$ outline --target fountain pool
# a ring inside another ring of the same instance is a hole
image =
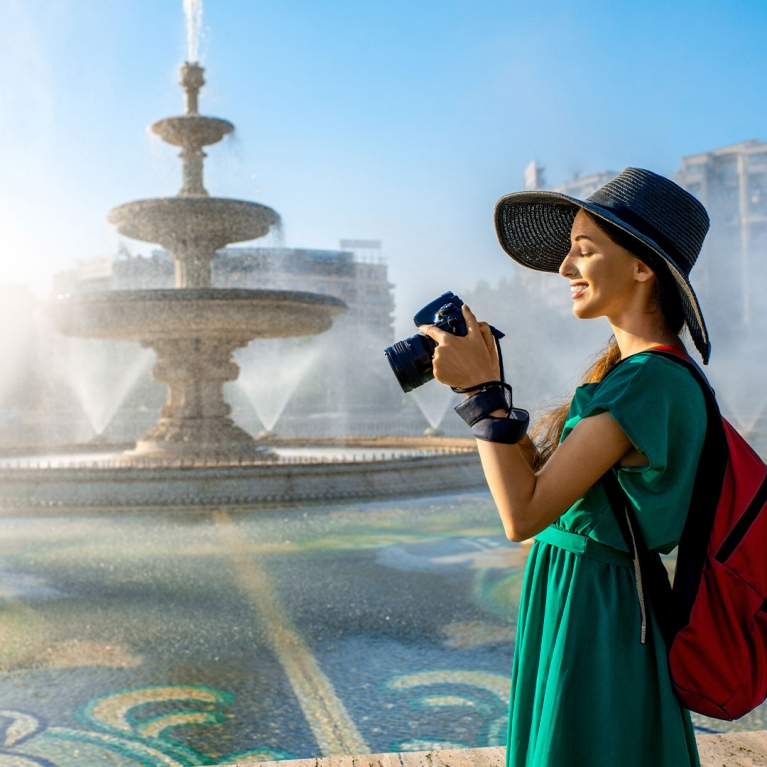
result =
[[[21,510],[54,515],[85,510],[194,509],[226,506],[267,508],[276,504],[291,505],[333,500],[412,496],[454,492],[464,489],[486,487],[474,441],[450,438],[281,438],[275,436],[254,441],[261,449],[268,448],[268,461],[230,460],[179,457],[174,461],[115,462],[116,452],[103,444],[92,445],[87,453],[79,445],[50,455],[11,455],[0,459],[0,517]]]
[[[506,541],[488,492],[469,492],[438,498],[322,505],[304,509],[231,512],[223,508],[203,512],[69,515],[60,517],[8,516],[0,520],[4,545],[0,576],[3,640],[0,644],[0,726],[4,743],[0,763],[19,765],[158,765],[171,766],[224,763],[245,755],[270,759],[503,744],[516,610],[527,549]],[[760,709],[733,725],[697,718],[701,729],[759,729],[767,726],[767,711]]]

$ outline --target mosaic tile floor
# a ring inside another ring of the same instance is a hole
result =
[[[220,510],[209,513],[2,519],[0,527],[0,767],[118,765],[181,766],[220,763],[240,758],[283,759],[336,754],[503,745],[515,615],[526,549],[506,541],[488,493],[469,493],[448,497],[249,513]],[[767,728],[767,716],[761,709],[734,725],[740,729]],[[699,718],[700,729],[719,731],[725,724]]]

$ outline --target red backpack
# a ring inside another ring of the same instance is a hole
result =
[[[729,720],[740,718],[767,699],[767,466],[737,431],[721,416],[714,393],[701,370],[687,355],[673,347],[658,347],[651,352],[687,366],[704,392],[708,419],[706,434],[687,520],[680,540],[673,588],[673,592],[658,553],[648,551],[632,510],[612,470],[604,477],[605,488],[635,563],[636,580],[645,637],[647,614],[644,594],[649,592],[653,609],[667,645],[670,675],[676,694],[685,707],[708,716]]]

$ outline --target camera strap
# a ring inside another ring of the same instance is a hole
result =
[[[469,387],[451,387],[452,391],[461,394],[466,394],[476,392],[495,387],[501,387],[509,392],[509,406],[511,406],[512,396],[512,388],[505,380],[502,350],[500,344],[500,339],[506,335],[492,326],[489,327],[495,341],[499,364],[500,380],[486,382]]]

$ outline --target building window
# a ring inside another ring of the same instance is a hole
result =
[[[736,179],[738,175],[738,165],[736,157],[729,157],[721,162],[719,168],[722,178],[729,182]]]
[[[748,178],[748,196],[750,212],[759,215],[767,215],[767,173],[751,173]]]

